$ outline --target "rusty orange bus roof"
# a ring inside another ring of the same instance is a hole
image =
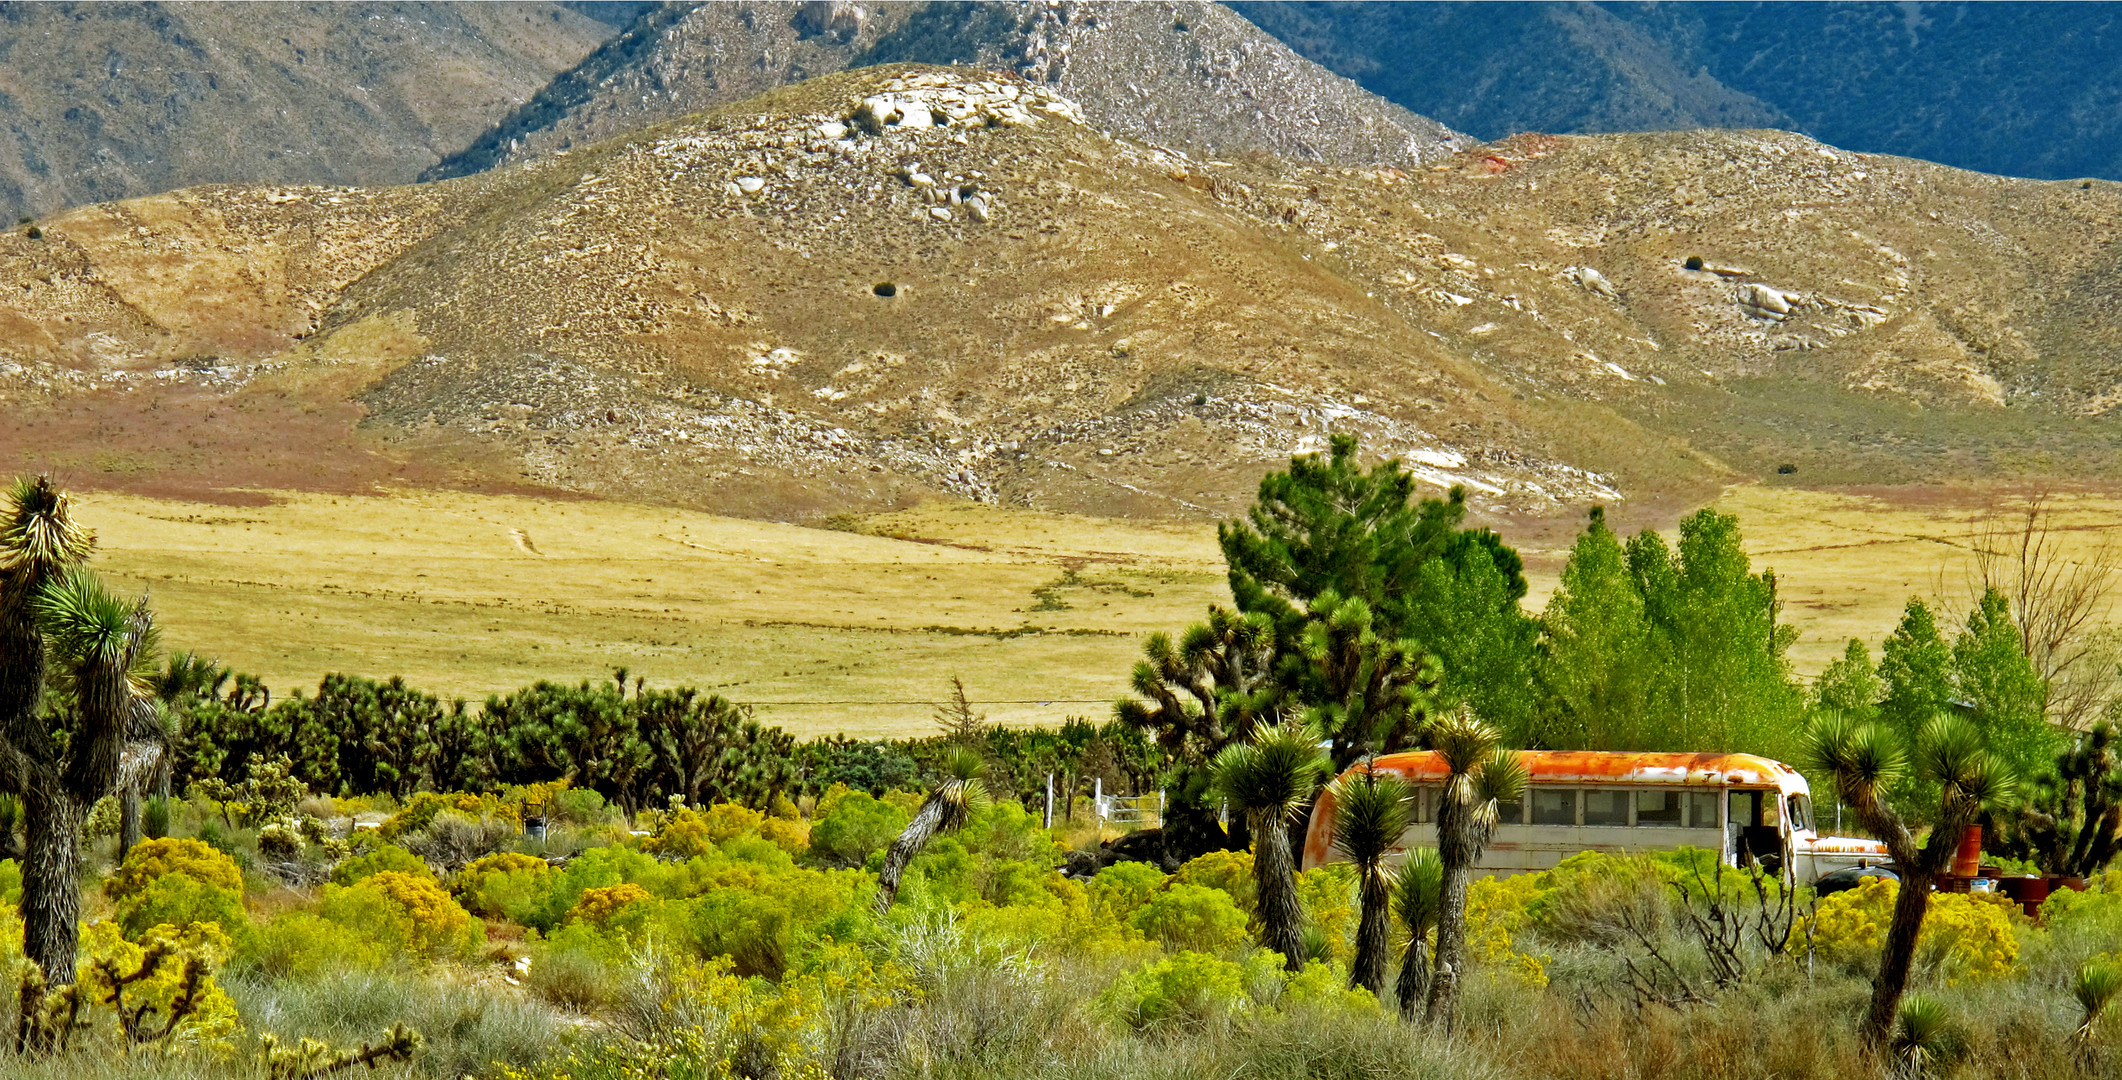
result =
[[[1652,784],[1664,786],[1780,786],[1786,779],[1798,776],[1797,771],[1784,763],[1756,755],[1737,754],[1665,752],[1520,751],[1533,783],[1627,784]],[[1434,751],[1415,751],[1377,756],[1376,768],[1412,781],[1443,781],[1449,772]],[[1348,769],[1349,774],[1360,773],[1366,766],[1359,764]]]

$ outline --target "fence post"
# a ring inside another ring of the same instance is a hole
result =
[[[1158,794],[1159,798],[1158,809],[1158,827],[1161,828],[1165,823],[1165,815],[1167,804],[1167,797],[1164,791],[1160,790]]]
[[[1051,772],[1046,775],[1046,788],[1044,818],[1044,828],[1051,829],[1053,818],[1054,790],[1054,776]]]
[[[1093,810],[1098,825],[1102,827],[1106,816],[1106,808],[1104,802],[1102,790],[1102,775],[1094,780],[1094,787]]]

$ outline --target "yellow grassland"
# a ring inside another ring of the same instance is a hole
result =
[[[78,514],[100,534],[99,568],[126,587],[151,589],[170,646],[199,648],[287,693],[333,671],[396,675],[443,695],[478,698],[537,680],[600,677],[621,665],[663,686],[694,684],[758,706],[760,716],[800,734],[902,735],[930,730],[931,705],[956,674],[992,720],[1022,724],[1105,717],[1147,632],[1178,628],[1227,594],[1211,526],[1100,519],[955,503],[866,519],[861,533],[808,528],[638,505],[421,491],[374,497],[280,494],[270,506],[234,507],[106,494],[83,495]],[[1777,569],[1788,620],[1803,631],[1792,657],[1801,674],[1815,673],[1854,635],[1876,645],[1911,595],[1961,597],[1968,560],[1969,521],[1989,499],[1852,495],[1744,486],[1727,491],[1719,506],[1740,516],[1756,566]],[[2082,551],[2122,519],[2122,500],[2086,496],[2057,501],[2073,544]],[[1566,547],[1526,548],[1536,609],[1553,589]]]

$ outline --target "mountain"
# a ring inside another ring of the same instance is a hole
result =
[[[1852,150],[1909,156],[1996,174],[2057,179],[2091,176],[2122,180],[2122,64],[2122,13],[2107,5],[2014,3],[1408,3],[1241,2],[1232,7],[1300,52],[1393,101],[1486,139],[1523,131],[1576,132],[1782,126]]]
[[[1836,485],[2098,476],[2122,464],[2115,406],[2122,403],[2122,187],[2000,179],[1911,160],[1846,153],[1796,134],[1758,131],[1512,138],[1417,168],[1320,166],[1262,156],[1213,163],[1105,133],[1048,83],[963,69],[890,64],[832,75],[511,168],[413,188],[208,187],[80,209],[0,237],[0,456],[145,491],[370,485],[401,478],[570,490],[789,519],[898,505],[937,493],[1061,509],[1154,515],[1228,513],[1243,506],[1262,471],[1345,430],[1500,516],[1573,513],[1587,501],[1688,501],[1731,479]]]
[[[806,3],[731,0],[719,3],[673,3],[651,10],[460,153],[428,170],[425,179],[449,178],[611,137],[645,125],[743,99],[784,84],[853,67],[900,62],[970,65],[1030,78],[1075,101],[1093,124],[1111,132],[1211,157],[1258,153],[1339,164],[1417,165],[1468,144],[1452,130],[1379,98],[1301,57],[1223,6],[1200,2],[1066,2]]]
[[[204,183],[400,184],[463,145],[593,49],[610,28],[554,4],[350,3],[3,3],[0,10],[0,207],[7,219]]]

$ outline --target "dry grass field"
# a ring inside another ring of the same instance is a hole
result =
[[[173,647],[197,647],[288,692],[333,671],[399,675],[446,696],[480,697],[539,679],[598,677],[621,665],[661,685],[694,684],[758,705],[761,716],[800,734],[900,735],[928,730],[933,702],[956,674],[992,720],[1021,724],[1105,716],[1145,632],[1177,628],[1226,595],[1212,529],[1204,524],[1151,524],[947,503],[868,519],[856,534],[627,504],[421,491],[380,497],[280,494],[265,506],[230,506],[94,493],[81,498],[80,515],[100,533],[100,568],[129,587],[151,589]],[[1972,518],[1994,501],[1981,495],[1899,491],[1826,493],[1749,486],[1730,489],[1718,505],[1742,518],[1756,565],[1777,569],[1788,616],[1804,633],[1792,654],[1801,673],[1817,672],[1851,635],[1876,644],[1910,595],[1960,597]],[[2055,503],[2082,550],[2122,522],[2122,500],[2084,495]],[[1535,580],[1530,605],[1544,604],[1566,555],[1566,539],[1519,538]]]

